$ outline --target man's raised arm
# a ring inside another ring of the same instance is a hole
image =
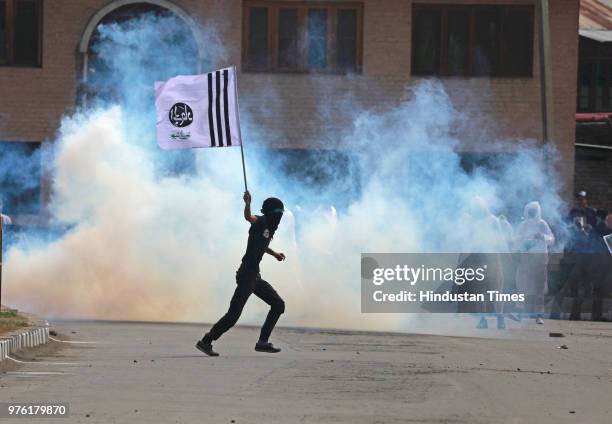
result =
[[[249,192],[250,191],[245,191],[243,198],[245,203],[244,212],[244,217],[248,222],[253,223],[257,220],[257,218],[251,214],[251,207],[250,209],[251,201],[251,196]]]

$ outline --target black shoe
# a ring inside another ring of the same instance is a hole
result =
[[[196,343],[195,347],[206,355],[214,357],[219,356],[219,354],[213,350],[212,344],[209,342],[207,343],[201,340],[200,340]]]
[[[268,342],[257,342],[255,346],[255,350],[259,352],[273,353],[277,353],[281,351],[281,349],[279,348],[275,348],[272,343]]]

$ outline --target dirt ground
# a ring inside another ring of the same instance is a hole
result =
[[[467,337],[291,328],[276,329],[272,340],[284,350],[279,355],[262,354],[252,350],[259,330],[253,327],[237,327],[224,336],[215,346],[222,356],[215,358],[203,357],[192,345],[208,326],[181,324],[101,322],[52,322],[59,340],[96,342],[87,344],[53,343],[46,348],[21,355],[18,359],[25,363],[14,363],[0,372],[0,398],[6,402],[70,402],[70,417],[60,422],[81,423],[407,423],[611,423],[612,419],[612,323],[548,321],[542,327],[533,323],[511,324],[508,331],[486,330],[477,337]],[[562,333],[564,337],[549,337],[551,332]],[[464,323],[472,327],[472,319]]]

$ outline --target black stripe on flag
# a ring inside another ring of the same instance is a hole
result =
[[[213,118],[213,94],[212,77],[212,73],[208,73],[208,113],[209,127],[211,142],[212,147],[216,146]]]
[[[229,74],[227,69],[223,70],[224,82],[224,106],[225,112],[224,110],[226,141],[227,141],[226,146],[232,146],[231,135],[229,116],[228,93],[228,84]]]
[[[221,75],[220,71],[216,71],[215,75],[216,83],[216,111],[217,131],[219,142],[219,146],[222,147],[224,146],[223,141],[223,131],[221,123],[221,109],[220,105],[221,97],[221,92],[220,94],[221,88],[220,83]]]

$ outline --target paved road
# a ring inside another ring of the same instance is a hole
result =
[[[237,327],[216,345],[223,357],[205,358],[191,346],[201,332],[201,327],[189,325],[88,322],[64,322],[52,324],[61,339],[99,342],[95,344],[54,343],[41,350],[23,355],[20,359],[37,363],[5,365],[0,377],[0,400],[21,402],[66,401],[71,403],[71,417],[65,420],[37,420],[32,422],[127,423],[439,423],[612,423],[612,324],[548,322],[546,328],[533,326],[507,331],[505,339],[408,335],[296,329],[278,329],[275,341],[285,349],[280,355],[267,355],[252,351],[257,334],[256,328]],[[550,329],[566,333],[566,338],[549,338]],[[564,343],[569,349],[558,349]]]

